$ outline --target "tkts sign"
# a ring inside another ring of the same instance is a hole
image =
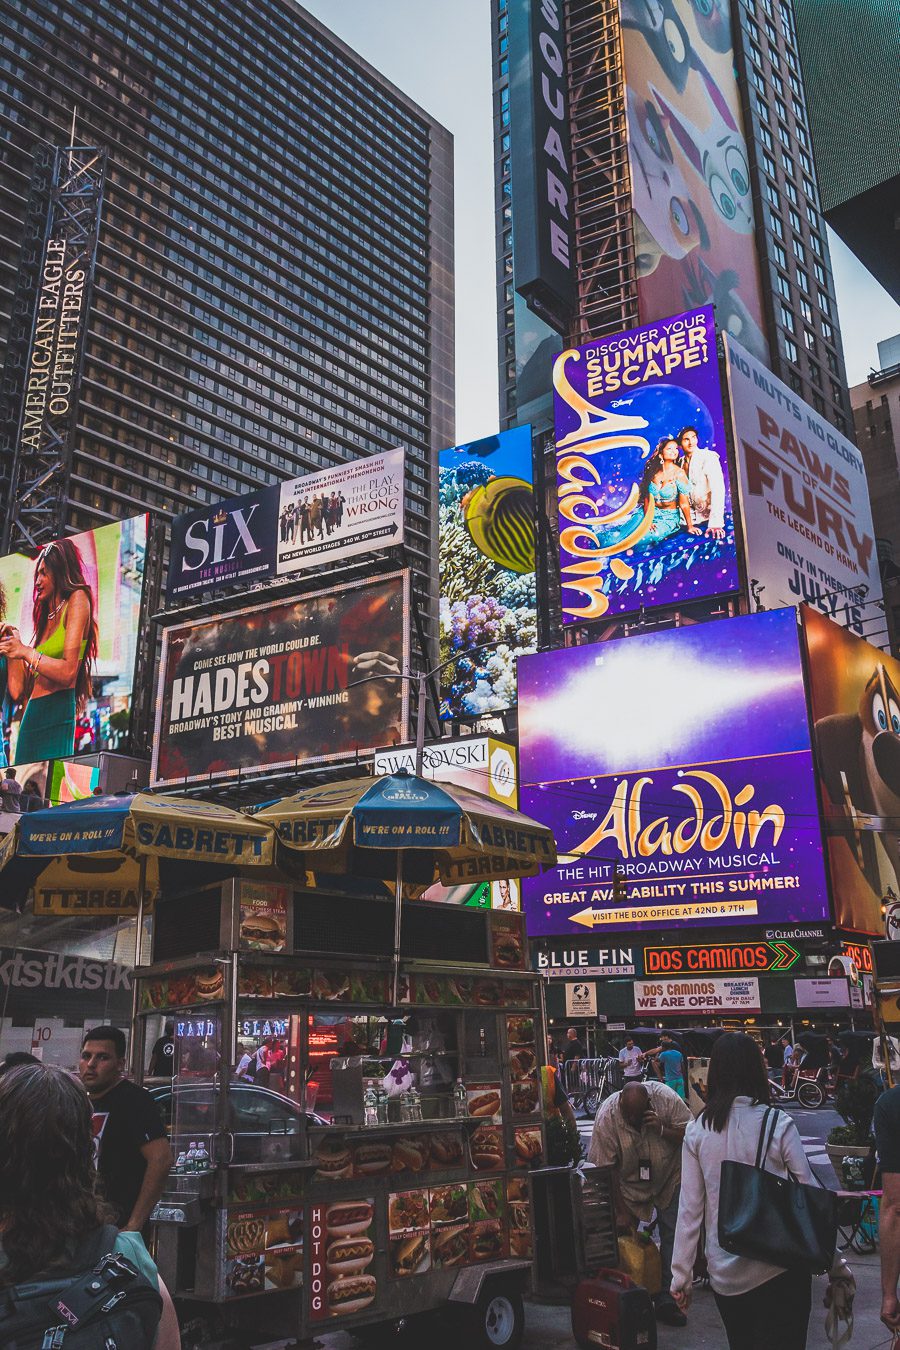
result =
[[[660,974],[739,972],[744,971],[761,973],[786,971],[794,967],[800,959],[799,950],[784,941],[644,947],[644,971],[648,976]]]

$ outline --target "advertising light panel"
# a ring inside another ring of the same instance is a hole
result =
[[[407,666],[408,573],[398,573],[379,580],[346,585],[338,592],[320,592],[298,599],[273,602],[171,628],[164,633],[151,778],[153,785],[247,774],[317,762],[334,761],[406,739],[407,683],[395,677]]]
[[[875,614],[882,590],[865,466],[857,448],[738,343],[726,338],[747,570],[752,598],[765,609],[806,603],[860,636],[866,635],[865,619]]]
[[[563,621],[581,623],[661,606],[675,606],[737,590],[739,581],[713,310],[707,307],[560,353],[553,368]]]
[[[519,670],[520,809],[553,829],[561,861],[555,869],[522,883],[529,935],[575,935],[585,930],[618,931],[826,919],[829,911],[810,738],[795,611],[780,610],[523,657]],[[614,894],[616,873],[625,885],[625,896]]]
[[[535,650],[537,642],[533,468],[531,428],[525,425],[476,441],[449,448],[439,453],[440,660],[451,662],[441,673],[441,714],[444,719],[474,717],[510,708],[516,702],[516,660],[519,655]],[[482,652],[475,650],[481,643],[491,646]]]
[[[835,920],[839,927],[876,935],[900,936],[900,662],[806,606],[800,609],[808,654],[810,693],[817,767],[820,777],[835,908]]]
[[[631,170],[633,220],[640,318],[643,323],[709,303],[714,304],[720,328],[735,335],[762,360],[767,359],[748,154],[735,66],[729,4],[675,0],[651,6],[644,0],[620,0],[627,107],[628,152]]]
[[[170,602],[241,581],[249,585],[289,575],[404,542],[404,451],[396,448],[374,456],[362,457],[176,517],[173,522],[166,596]]]
[[[140,516],[51,542],[30,556],[19,552],[0,558],[0,624],[7,626],[7,638],[0,643],[0,654],[6,655],[6,697],[2,703],[0,763],[26,764],[121,747],[129,729],[133,678],[138,639],[147,537],[147,516]],[[40,657],[35,674],[33,658],[25,650]]]

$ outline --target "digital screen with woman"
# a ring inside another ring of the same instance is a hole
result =
[[[658,606],[683,604],[737,590],[738,571],[713,310],[708,307],[562,352],[553,367],[563,616],[566,623],[588,622]]]
[[[2,696],[1,762],[20,765],[119,747],[127,734],[146,549],[146,517],[139,517],[47,543],[32,556],[13,554],[0,560],[0,692]]]

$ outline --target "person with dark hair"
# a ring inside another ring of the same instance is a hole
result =
[[[64,757],[74,752],[76,717],[85,707],[92,690],[92,673],[99,649],[95,597],[85,575],[82,557],[72,539],[60,539],[44,546],[35,564],[32,612],[34,631],[31,645],[23,643],[17,629],[8,626],[0,643],[0,654],[8,659],[8,693],[15,702],[26,700],[16,746],[16,762],[29,763]]]
[[[85,1032],[78,1071],[94,1108],[93,1124],[95,1143],[98,1153],[97,1166],[105,1197],[115,1212],[120,1227],[127,1231],[142,1231],[163,1190],[172,1165],[172,1154],[159,1108],[148,1092],[124,1078],[126,1039],[120,1028],[103,1026]]]
[[[64,1070],[37,1062],[15,1065],[0,1078],[0,1342],[4,1343],[6,1309],[14,1319],[23,1307],[18,1297],[4,1301],[4,1289],[44,1280],[74,1279],[96,1263],[82,1255],[103,1242],[104,1226],[109,1223],[106,1207],[96,1192],[91,1105],[78,1080]],[[155,1325],[152,1307],[145,1315],[151,1338],[128,1349],[179,1350],[180,1342],[177,1319],[170,1297],[139,1235],[120,1231],[112,1249],[127,1260],[161,1294],[162,1313]]]
[[[27,1064],[34,1064],[42,1062],[37,1057],[28,1052],[20,1051],[13,1051],[6,1054],[0,1064],[0,1076],[12,1069]]]
[[[704,530],[709,537],[722,540],[725,536],[725,484],[721,460],[714,450],[699,446],[699,433],[695,426],[684,426],[678,434],[678,443],[683,454],[682,469],[688,481],[692,523],[697,529]]]
[[[731,1350],[805,1350],[811,1306],[811,1275],[800,1268],[790,1269],[726,1252],[718,1243],[719,1186],[722,1163],[728,1160],[754,1165],[764,1114],[770,1102],[770,1086],[764,1058],[755,1039],[741,1032],[720,1035],[713,1046],[709,1062],[706,1107],[700,1116],[689,1124],[685,1136],[682,1161],[682,1184],[672,1264],[672,1296],[683,1311],[689,1307],[697,1245],[704,1222],[709,1279]],[[787,1113],[777,1112],[773,1139],[765,1160],[765,1170],[811,1184],[816,1182],[795,1125]]]
[[[174,1022],[169,1020],[164,1023],[163,1035],[158,1038],[152,1048],[148,1071],[150,1077],[158,1077],[173,1078],[175,1070],[175,1055]]]

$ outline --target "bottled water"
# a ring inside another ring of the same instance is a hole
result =
[[[414,1087],[409,1090],[409,1119],[413,1121],[422,1121],[421,1097],[417,1088]]]
[[[185,1161],[184,1170],[186,1174],[194,1174],[197,1170],[197,1144],[195,1140],[190,1143],[188,1152]]]
[[[195,1170],[198,1172],[205,1172],[211,1170],[211,1159],[205,1142],[199,1141],[195,1161]]]
[[[378,1122],[378,1099],[373,1080],[367,1080],[363,1103],[364,1109],[364,1125],[376,1125]]]
[[[462,1079],[457,1079],[454,1092],[455,1113],[457,1117],[466,1117],[468,1114],[468,1102],[466,1089]]]
[[[187,1169],[186,1165],[187,1159],[187,1151],[182,1149],[178,1154],[176,1163],[172,1170],[174,1175],[180,1175],[185,1173]]]
[[[376,1094],[377,1098],[377,1119],[378,1123],[388,1123],[388,1095],[386,1091],[383,1087],[379,1087]]]

